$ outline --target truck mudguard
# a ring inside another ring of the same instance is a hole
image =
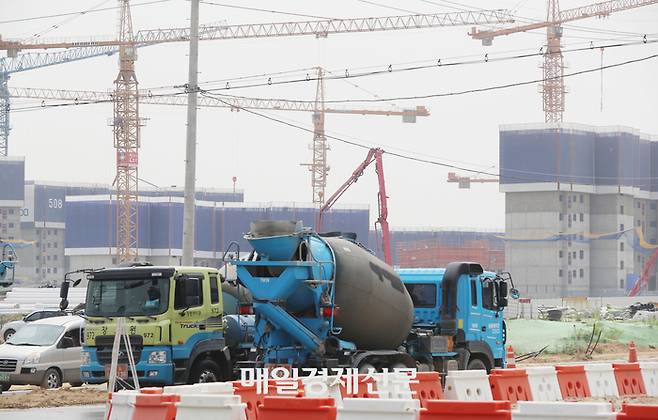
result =
[[[440,313],[440,334],[446,336],[454,336],[458,329],[456,316],[457,310],[457,298],[459,278],[465,274],[472,276],[481,275],[484,271],[481,265],[477,263],[465,262],[454,262],[447,265],[443,278],[441,288],[442,299]]]

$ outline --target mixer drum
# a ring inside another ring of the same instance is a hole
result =
[[[335,303],[337,307],[334,325],[343,329],[338,338],[354,342],[359,349],[367,350],[384,349],[396,349],[406,338],[413,323],[413,303],[398,274],[382,261],[354,243],[340,238],[323,238],[333,249],[336,260],[336,268]]]

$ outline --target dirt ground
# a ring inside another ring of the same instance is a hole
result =
[[[607,343],[598,345],[596,350],[591,356],[587,356],[583,353],[567,354],[562,353],[552,354],[542,354],[534,359],[529,359],[525,362],[521,362],[520,367],[524,365],[545,364],[567,363],[586,362],[604,362],[628,361],[628,345],[621,343]],[[656,361],[658,358],[658,349],[642,348],[638,350],[638,360],[643,361]]]
[[[74,405],[82,405],[103,404],[107,399],[107,392],[91,388],[61,388],[57,390],[46,390],[36,387],[20,387],[31,392],[21,393],[3,393],[0,397],[0,409],[20,409],[71,406]]]

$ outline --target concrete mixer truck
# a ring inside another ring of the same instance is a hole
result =
[[[237,361],[235,369],[275,366],[322,368],[355,368],[361,371],[401,368],[417,368],[421,370],[444,370],[451,361],[463,369],[467,367],[485,369],[505,365],[505,328],[502,312],[507,303],[507,278],[484,272],[478,263],[454,263],[443,269],[394,270],[358,243],[354,235],[339,233],[321,235],[302,227],[300,222],[263,221],[252,223],[251,230],[245,237],[254,249],[248,259],[229,262],[237,268],[237,282],[251,292],[252,302],[239,308],[241,314],[256,314],[243,327],[253,330],[253,344],[247,360]]]

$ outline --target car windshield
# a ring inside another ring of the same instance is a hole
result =
[[[7,340],[7,344],[15,345],[36,346],[48,346],[55,343],[64,329],[63,326],[44,324],[31,324],[24,327],[19,330]]]
[[[88,287],[85,311],[87,316],[104,316],[108,317],[121,316],[158,315],[165,312],[168,306],[169,286],[169,279],[138,278],[125,280],[93,280],[89,282]]]

